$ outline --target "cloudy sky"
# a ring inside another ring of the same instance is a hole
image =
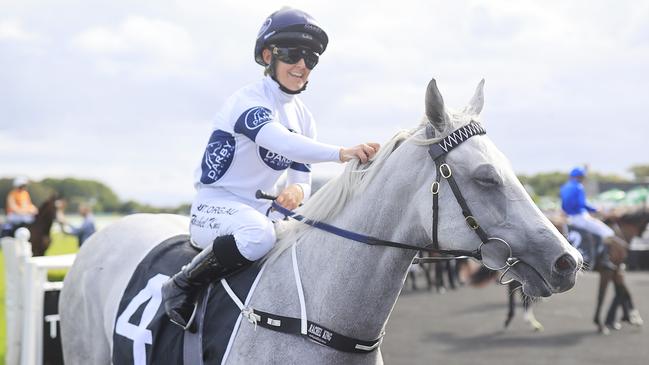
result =
[[[649,113],[649,1],[567,1],[430,1],[271,1],[64,0],[58,1],[0,0],[0,177],[23,174],[33,179],[69,176],[102,180],[123,198],[158,204],[175,204],[193,199],[192,175],[210,132],[210,120],[229,93],[262,76],[262,69],[253,60],[254,38],[265,17],[285,4],[303,9],[316,17],[332,39],[303,97],[317,119],[321,141],[342,145],[354,144],[367,140],[385,142],[397,129],[413,127],[423,114],[423,94],[428,80],[435,76],[448,106],[461,107],[467,102],[480,78],[485,78],[486,105],[482,115],[489,134],[520,174],[567,169],[586,162],[596,171],[624,174],[632,164],[648,164]],[[317,175],[340,171],[336,163],[316,166]]]

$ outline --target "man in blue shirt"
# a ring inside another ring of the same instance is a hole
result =
[[[627,247],[627,243],[616,237],[614,231],[601,221],[593,217],[590,213],[597,212],[597,209],[587,203],[585,193],[584,187],[582,183],[586,176],[585,168],[577,167],[570,171],[570,178],[561,188],[560,193],[562,201],[562,208],[567,216],[567,223],[575,229],[588,232],[594,235],[593,239],[580,236],[580,240],[571,239],[571,243],[581,252],[585,261],[592,270],[597,266],[616,271],[617,267],[612,261],[622,261],[624,257],[617,255],[614,260],[610,257],[609,253],[608,246],[614,244],[618,245],[622,247]],[[614,252],[621,253],[620,249]]]
[[[561,187],[560,194],[562,202],[562,208],[568,217],[568,224],[580,229],[590,232],[599,236],[604,240],[614,236],[614,231],[604,223],[590,215],[591,211],[596,213],[597,209],[587,203],[584,187],[582,183],[586,176],[586,172],[584,168],[580,167],[576,167],[570,171],[570,179]]]
[[[76,236],[78,239],[79,247],[81,247],[85,240],[89,238],[96,231],[94,217],[91,209],[89,205],[83,204],[79,204],[79,212],[83,219],[81,225],[77,226],[73,226],[66,223],[62,222],[62,231],[67,234]]]

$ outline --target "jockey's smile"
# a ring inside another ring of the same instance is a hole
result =
[[[291,64],[286,63],[279,60],[276,61],[275,74],[277,81],[286,88],[292,91],[299,91],[304,87],[308,80],[311,70],[307,67],[303,58],[300,58],[298,62]],[[270,63],[272,55],[270,50],[266,49],[263,52],[264,60]]]

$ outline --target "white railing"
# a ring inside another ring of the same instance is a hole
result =
[[[6,294],[7,344],[6,365],[34,365],[43,363],[43,349],[44,291],[61,290],[63,282],[47,282],[47,270],[52,269],[63,269],[71,267],[76,255],[65,255],[42,257],[32,257],[31,245],[29,241],[29,231],[22,228],[16,231],[15,238],[2,238],[2,247],[5,259],[6,277]],[[48,322],[50,335],[56,336],[56,326],[58,319],[58,315],[51,315],[44,319]]]

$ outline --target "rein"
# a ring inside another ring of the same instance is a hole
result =
[[[426,246],[422,247],[411,244],[389,241],[353,232],[322,222],[310,219],[295,213],[295,212],[285,208],[274,201],[271,204],[273,209],[286,216],[294,219],[303,223],[335,235],[341,237],[369,245],[378,246],[385,246],[403,249],[426,251],[446,255],[446,257],[440,257],[437,259],[454,259],[460,257],[472,257],[477,259],[481,259],[480,251],[476,250],[471,251],[461,250],[448,250],[435,248]]]

